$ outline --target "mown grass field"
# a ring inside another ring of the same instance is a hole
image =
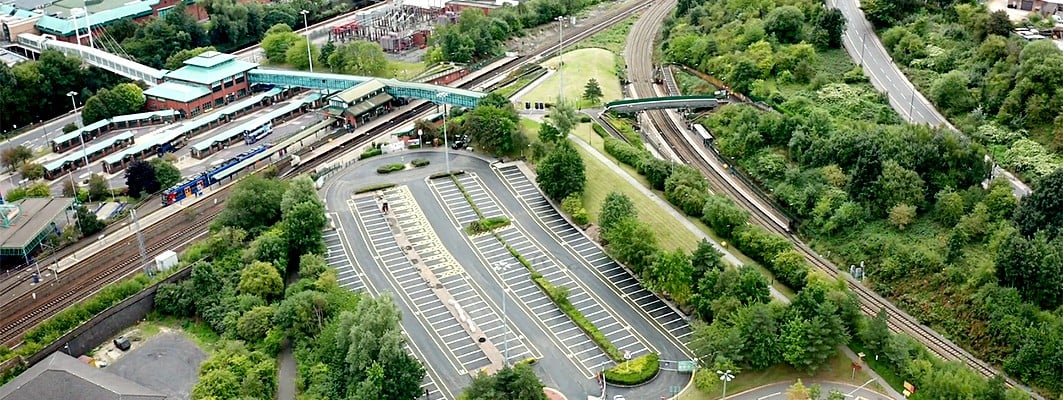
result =
[[[734,380],[728,383],[727,389],[728,397],[741,392],[758,387],[779,382],[795,383],[800,378],[805,387],[812,386],[812,381],[831,381],[859,386],[871,378],[863,371],[855,373],[855,379],[852,379],[851,361],[840,351],[831,358],[826,366],[817,373],[811,376],[785,365],[777,365],[761,371],[748,372],[742,371],[736,374]],[[699,370],[698,374],[710,374],[697,380],[708,380],[713,383],[707,390],[703,391],[692,385],[678,396],[678,400],[711,400],[720,399],[722,394],[722,385],[713,370]],[[882,391],[881,387],[875,382],[866,387],[871,390]],[[825,398],[827,394],[825,392],[820,395]]]
[[[601,88],[603,96],[600,101],[605,102],[622,99],[621,88],[616,75],[614,53],[608,50],[597,48],[586,48],[568,52],[563,55],[564,67],[562,67],[565,100],[574,101],[581,99],[584,91],[585,84],[592,78],[597,80]],[[525,95],[520,100],[524,101],[545,102],[553,102],[557,99],[562,78],[559,74],[555,73]],[[554,57],[540,64],[547,68],[556,69],[559,64],[558,58]]]

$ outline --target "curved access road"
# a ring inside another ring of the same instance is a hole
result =
[[[840,9],[847,21],[843,37],[843,44],[853,60],[861,65],[875,87],[886,93],[892,108],[908,121],[912,123],[947,127],[952,130],[958,131],[913,85],[893,61],[863,13],[857,0],[828,0],[827,5]],[[1030,193],[1031,189],[1011,173],[993,164],[992,177],[1004,177],[1011,185],[1015,195],[1021,197]]]

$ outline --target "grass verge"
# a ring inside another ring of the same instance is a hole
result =
[[[630,29],[637,19],[637,16],[632,16],[611,27],[577,43],[575,48],[598,48],[605,49],[618,54],[623,52]]]
[[[735,379],[728,384],[727,390],[730,395],[765,385],[782,382],[792,383],[801,378],[806,387],[811,385],[813,381],[828,381],[851,384],[857,387],[870,379],[870,375],[862,371],[857,372],[854,377],[852,373],[851,362],[840,350],[832,357],[824,368],[812,375],[782,364],[758,371],[742,371],[736,374]],[[695,379],[696,384],[689,387],[678,396],[677,400],[713,400],[721,398],[722,391],[721,382],[712,369],[702,369],[697,372]],[[881,392],[883,388],[876,383],[871,383],[867,388]]]
[[[586,48],[568,52],[563,55],[564,66],[560,74],[554,73],[520,99],[522,101],[553,103],[557,98],[563,74],[565,99],[572,100],[582,99],[585,84],[592,78],[597,80],[601,88],[603,96],[599,101],[606,102],[621,99],[622,95],[619,81],[616,74],[615,58],[613,53],[608,50],[597,48]],[[559,64],[559,60],[555,57],[541,64],[546,68],[556,68]]]

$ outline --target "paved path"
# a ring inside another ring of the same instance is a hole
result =
[[[807,381],[803,380],[801,381],[807,388],[813,384],[819,384],[822,389],[820,397],[825,397],[832,390],[837,390],[845,394],[847,398],[874,400],[900,400],[904,397],[892,397],[864,388],[844,383],[830,382],[824,382],[812,380]],[[787,382],[768,385],[753,389],[740,393],[727,396],[727,399],[736,400],[753,400],[786,399],[786,392],[793,383]]]
[[[279,354],[278,385],[276,395],[276,400],[294,400],[296,395],[296,385],[297,369],[294,357],[290,344],[285,344]]]

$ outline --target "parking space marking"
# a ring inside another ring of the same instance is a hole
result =
[[[649,318],[686,353],[690,354],[689,343],[692,330],[686,318],[670,307],[656,295],[642,288],[634,277],[609,257],[584,234],[566,222],[562,224],[554,222],[563,219],[558,212],[532,184],[529,178],[515,165],[495,169],[502,180],[513,189],[514,194],[527,210],[534,210],[533,215],[545,228],[570,248],[575,255],[581,259],[602,277],[613,286],[618,295]],[[652,295],[652,301],[646,304],[634,302],[631,297],[636,296],[641,297],[647,294]],[[684,322],[678,325],[672,322],[678,318]],[[656,313],[646,310],[658,310]]]

